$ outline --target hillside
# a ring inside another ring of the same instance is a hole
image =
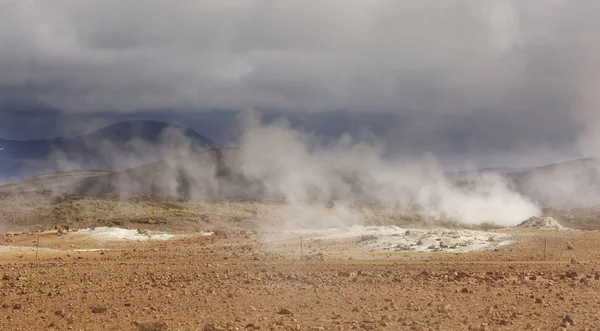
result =
[[[50,190],[56,193],[84,195],[149,195],[217,200],[222,199],[279,199],[268,194],[260,180],[247,178],[242,168],[242,154],[238,148],[214,148],[206,151],[172,155],[160,160],[118,171],[74,171],[48,174],[11,182],[0,185],[0,192],[10,192]],[[539,167],[500,175],[504,176],[512,189],[528,197],[544,207],[563,209],[596,207],[600,205],[600,159],[582,159]],[[344,184],[348,191],[339,192],[331,191],[332,197],[349,198],[368,203],[372,198],[371,193],[361,184],[368,180],[368,175],[335,169],[329,174],[338,182]],[[457,180],[456,185],[468,185],[472,179],[451,177]]]
[[[16,179],[51,172],[70,170],[93,169],[114,170],[127,168],[159,160],[171,155],[183,154],[220,146],[219,144],[190,129],[162,122],[146,121],[129,121],[115,124],[81,136],[70,138],[58,138],[43,140],[19,141],[0,139],[0,176],[0,180]]]
[[[589,158],[564,162],[533,168],[523,171],[507,174],[507,178],[509,179],[516,190],[545,206],[557,208],[577,208],[595,206],[600,205],[600,159]]]
[[[258,183],[254,183],[244,178],[236,167],[238,164],[239,152],[238,148],[216,148],[201,152],[194,152],[154,162],[120,171],[75,171],[47,174],[10,182],[0,185],[0,191],[5,193],[26,192],[49,190],[58,193],[84,195],[148,195],[210,199],[238,199],[261,196],[261,188]]]
[[[22,180],[18,180],[2,184],[0,184],[0,192],[6,193],[11,192],[24,192],[41,191],[64,192],[68,192],[82,180],[110,173],[112,171],[94,170],[78,170],[74,171],[70,171],[46,173],[42,175],[33,176]]]
[[[91,195],[151,195],[209,199],[234,199],[251,198],[260,196],[260,185],[243,178],[239,170],[235,168],[239,163],[239,150],[235,148],[216,148],[200,153],[192,153],[188,155],[159,161],[122,171],[87,178],[79,182],[77,186],[69,193]]]

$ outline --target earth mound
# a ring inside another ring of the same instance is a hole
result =
[[[543,217],[536,217],[534,216],[520,223],[517,227],[524,228],[529,228],[552,229],[568,229],[560,224],[557,220],[552,217],[547,216]]]

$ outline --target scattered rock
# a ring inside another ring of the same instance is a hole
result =
[[[293,315],[293,312],[290,310],[286,308],[281,308],[277,313],[281,315]]]
[[[219,327],[214,323],[205,323],[203,330],[204,331],[218,331],[225,330]]]
[[[100,313],[104,313],[108,310],[107,309],[106,307],[98,306],[97,307],[93,307],[92,309],[92,313],[98,314]]]
[[[438,313],[442,314],[446,314],[450,313],[451,309],[451,306],[448,304],[446,304],[442,303],[444,304],[439,304],[436,309]]]
[[[378,238],[378,237],[374,235],[363,235],[359,238],[359,242],[372,241],[379,239]]]
[[[565,324],[568,323],[570,325],[575,325],[575,323],[573,317],[569,315],[566,315],[563,319],[562,321],[564,325]]]
[[[565,277],[573,279],[573,278],[577,278],[578,277],[578,273],[574,271],[568,271],[565,273]]]
[[[134,326],[136,326],[137,327],[139,331],[162,331],[167,329],[167,324],[163,322],[148,322],[142,323],[134,322]]]
[[[534,216],[520,223],[517,227],[524,228],[529,228],[552,229],[567,229],[560,224],[557,220],[552,217],[547,216],[543,217],[536,217]]]

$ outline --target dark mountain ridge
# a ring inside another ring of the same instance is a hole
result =
[[[175,125],[161,122],[139,120],[123,122],[111,125],[85,135],[69,138],[57,138],[41,140],[20,141],[0,139],[0,179],[17,179],[49,172],[86,169],[118,170],[162,159],[169,153],[187,153],[221,146],[218,143],[190,129]]]

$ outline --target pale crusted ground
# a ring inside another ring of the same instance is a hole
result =
[[[576,330],[600,330],[600,265],[600,232],[524,230],[508,230],[523,235],[517,244],[485,252],[453,254],[445,253],[382,253],[366,252],[349,243],[333,242],[305,242],[303,252],[310,260],[299,261],[299,244],[294,241],[275,242],[265,245],[256,233],[219,233],[211,237],[189,235],[166,241],[145,241],[102,243],[77,235],[42,234],[39,259],[35,261],[35,250],[27,251],[9,249],[5,246],[36,245],[37,235],[2,237],[0,255],[0,330],[332,330],[370,329],[375,330],[553,330],[564,326]],[[78,252],[74,249],[103,248],[107,251]]]

